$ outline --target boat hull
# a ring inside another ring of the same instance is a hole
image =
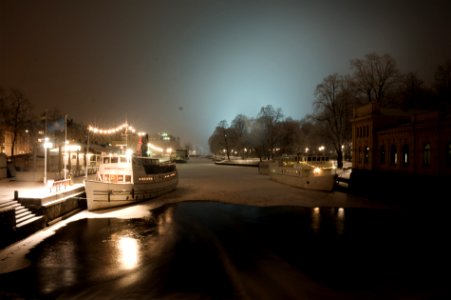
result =
[[[178,177],[175,176],[166,181],[146,183],[112,183],[89,180],[85,181],[85,187],[87,202],[87,209],[90,211],[118,207],[128,205],[144,201],[161,195],[167,193],[176,189],[178,182]]]
[[[327,174],[319,176],[306,176],[289,174],[279,173],[270,173],[270,178],[275,181],[281,183],[300,188],[305,189],[315,190],[322,191],[333,191],[336,181],[336,174]]]

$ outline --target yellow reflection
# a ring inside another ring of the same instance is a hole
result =
[[[120,263],[122,268],[128,270],[135,268],[138,264],[138,241],[133,238],[124,236],[119,238],[117,245],[119,252],[118,259]]]
[[[159,216],[158,221],[158,234],[162,235],[163,234],[167,233],[168,228],[169,229],[172,222],[173,216],[174,210],[173,212],[173,207],[169,207],[163,214]]]
[[[338,210],[337,217],[338,219],[343,220],[344,220],[345,215],[345,211],[343,207],[340,207]]]
[[[345,219],[345,211],[343,207],[342,207],[338,208],[336,223],[336,224],[337,233],[340,235],[344,233],[345,225],[344,223]]]
[[[314,207],[312,211],[312,223],[311,225],[313,232],[317,233],[319,231],[320,227],[320,208],[318,207]]]

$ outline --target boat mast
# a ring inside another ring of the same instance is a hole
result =
[[[128,124],[128,120],[126,120],[125,125],[126,125],[125,128],[125,136],[126,142],[125,140],[126,144],[125,147],[125,151],[127,151],[128,145],[128,129],[129,125]]]

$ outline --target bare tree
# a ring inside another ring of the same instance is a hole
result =
[[[434,86],[438,95],[439,99],[443,102],[451,106],[451,60],[447,60],[446,62],[438,67],[434,75]]]
[[[223,149],[225,149],[228,160],[230,160],[230,147],[229,143],[230,133],[230,129],[228,128],[228,124],[226,120],[221,120],[213,133],[211,137],[210,135],[209,142],[210,149],[213,153],[217,153],[219,152]]]
[[[28,126],[30,124],[32,107],[30,102],[20,91],[13,89],[7,94],[6,99],[5,109],[3,111],[3,116],[6,124],[6,128],[12,132],[11,157],[14,158],[14,151],[19,134],[25,130]]]
[[[337,166],[342,169],[343,163],[343,152],[342,145],[344,145],[346,141],[350,139],[351,133],[351,125],[350,121],[352,114],[353,101],[352,94],[350,90],[350,80],[336,74],[332,74],[323,79],[323,82],[316,87],[314,105],[316,119],[325,125],[325,129],[323,133],[333,147],[337,154]]]
[[[433,97],[431,89],[426,87],[424,81],[419,78],[416,73],[409,72],[401,77],[399,88],[396,98],[397,98],[397,106],[403,110],[420,109],[425,109],[430,107],[434,105],[433,101],[435,97]]]
[[[281,153],[292,154],[296,154],[302,151],[301,142],[301,122],[297,120],[291,118],[287,118],[282,122],[280,123],[279,140],[279,144],[281,149]]]
[[[233,120],[231,124],[230,129],[231,133],[233,136],[232,144],[234,149],[237,149],[241,156],[244,156],[243,150],[249,145],[247,145],[248,141],[248,136],[250,124],[250,119],[244,115],[242,114],[238,114]]]
[[[399,80],[398,74],[399,74],[396,62],[390,55],[386,54],[380,55],[376,53],[371,53],[366,55],[364,59],[355,59],[351,61],[351,67],[354,71],[353,75],[353,79],[356,85],[358,94],[364,102],[373,102],[383,104],[388,101],[390,92],[392,92],[396,86]]]
[[[281,108],[275,109],[272,105],[268,105],[261,108],[256,120],[256,129],[258,130],[253,133],[259,135],[259,138],[255,141],[258,141],[256,146],[260,149],[261,155],[265,155],[268,160],[272,158],[274,149],[279,137],[278,132],[278,123],[283,119],[283,114]]]

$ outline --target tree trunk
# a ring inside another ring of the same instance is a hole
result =
[[[343,167],[343,152],[339,147],[339,150],[337,152],[337,168],[342,169]]]

